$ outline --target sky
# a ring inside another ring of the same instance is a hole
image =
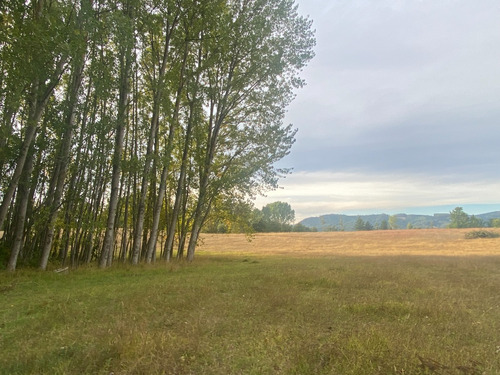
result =
[[[293,167],[293,173],[280,181],[280,188],[256,200],[257,207],[276,201],[288,202],[295,211],[297,222],[307,217],[335,213],[356,214],[379,213],[422,213],[447,212],[460,205],[469,215],[500,210],[500,1],[493,0],[298,0],[299,13],[312,19],[316,37],[315,57],[301,74],[308,84],[296,92],[296,98],[288,109],[285,121],[298,129],[296,141],[289,155],[279,162],[278,167]]]

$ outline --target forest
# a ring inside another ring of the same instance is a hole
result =
[[[192,262],[200,233],[208,221],[248,206],[255,195],[276,187],[279,179],[290,170],[275,168],[275,163],[290,151],[296,131],[291,124],[284,124],[285,112],[297,89],[305,84],[299,74],[313,56],[315,41],[311,20],[300,15],[293,0],[78,0],[15,0],[0,3],[0,258],[2,266],[12,271],[22,265],[38,267],[44,271],[50,263],[74,267],[95,261],[103,269],[116,261],[136,263],[184,258]]]

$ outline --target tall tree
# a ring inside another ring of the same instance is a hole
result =
[[[214,197],[221,192],[241,189],[244,195],[254,193],[261,186],[274,186],[280,172],[272,168],[273,163],[287,153],[293,142],[294,131],[289,127],[281,126],[285,108],[292,98],[294,88],[301,86],[303,82],[298,78],[299,71],[313,55],[312,50],[314,43],[309,21],[299,16],[292,0],[258,0],[250,3],[242,0],[230,3],[228,15],[221,24],[222,28],[217,31],[217,45],[212,45],[209,52],[212,56],[213,66],[207,70],[206,137],[200,148],[204,154],[200,160],[198,198],[188,248],[187,259],[192,260],[200,231],[209,211]],[[251,129],[257,129],[250,137],[243,136]],[[260,158],[256,150],[264,152]],[[268,138],[261,138],[265,133]]]
[[[174,238],[180,213],[182,201],[186,194],[186,184],[188,164],[188,158],[191,150],[193,130],[196,125],[200,120],[201,107],[202,99],[200,99],[202,87],[200,83],[200,78],[204,68],[203,54],[204,40],[204,35],[208,32],[204,27],[204,22],[200,22],[194,14],[191,14],[188,19],[184,23],[184,33],[186,42],[184,46],[184,55],[180,81],[183,86],[189,86],[185,89],[186,103],[186,109],[185,130],[183,134],[184,139],[180,149],[181,153],[180,168],[175,194],[174,202],[167,230],[167,235],[164,248],[164,258],[170,260],[173,254]],[[175,115],[173,119],[175,124],[178,120],[179,113],[178,108],[181,97],[181,90],[177,90],[177,95]],[[193,51],[193,55],[188,64],[188,52],[190,46]],[[184,78],[185,70],[190,70],[185,79],[188,82],[184,83]]]
[[[462,207],[457,207],[450,212],[450,221],[449,228],[462,228],[481,227],[485,225],[482,220],[474,216],[475,215],[470,216],[466,213],[464,211]]]
[[[288,203],[284,202],[278,201],[269,204],[263,207],[262,211],[264,218],[270,221],[274,221],[282,228],[286,225],[294,224],[295,216],[295,212]]]
[[[395,215],[391,215],[388,220],[388,224],[390,229],[394,230],[399,228],[397,221],[397,216]]]
[[[0,207],[0,228],[2,228],[21,175],[42,116],[48,102],[60,80],[62,74],[65,70],[69,56],[68,49],[68,38],[71,33],[68,29],[71,22],[73,8],[64,3],[55,3],[48,7],[44,0],[39,0],[31,2],[31,8],[21,5],[24,12],[13,26],[16,37],[11,40],[10,53],[21,67],[8,72],[14,80],[19,79],[26,88],[22,102],[17,104],[26,108],[27,116],[19,124],[22,128],[23,135],[19,150],[15,159],[15,167],[12,173]],[[6,109],[11,111],[12,107]]]
[[[143,233],[146,199],[151,167],[153,159],[153,144],[158,142],[161,110],[161,105],[168,86],[167,75],[167,65],[173,66],[172,45],[176,32],[181,32],[179,25],[182,14],[186,15],[187,12],[172,1],[163,3],[159,25],[157,23],[156,30],[150,30],[146,35],[150,39],[149,60],[152,70],[147,76],[151,87],[153,104],[152,109],[150,126],[142,178],[141,189],[138,205],[138,215],[135,226],[132,256],[132,263],[138,263],[141,252],[141,243],[140,239]],[[150,262],[156,247],[159,218],[166,186],[166,180],[170,162],[173,142],[179,115],[181,94],[184,83],[184,71],[187,55],[187,42],[183,41],[184,46],[176,45],[183,53],[178,58],[180,62],[180,72],[174,84],[176,94],[172,114],[168,118],[170,123],[163,158],[163,164],[158,197],[154,198],[153,218],[151,234],[146,252],[147,261]],[[161,53],[155,51],[160,48]],[[153,183],[156,180],[153,175]]]
[[[115,143],[113,155],[113,168],[108,212],[106,230],[99,262],[99,266],[102,268],[106,267],[110,262],[110,258],[114,245],[115,223],[117,212],[119,185],[121,173],[123,142],[128,114],[131,73],[133,55],[132,53],[135,43],[135,25],[134,14],[136,5],[134,0],[125,0],[122,5],[123,9],[117,18],[117,26],[120,33],[117,42],[119,49],[120,74],[119,79],[119,93],[117,111],[115,137]]]
[[[366,224],[360,216],[358,216],[355,223],[354,228],[357,231],[362,231],[366,230]]]
[[[47,206],[49,212],[46,227],[45,239],[43,245],[40,268],[46,269],[54,237],[55,222],[61,203],[64,185],[69,165],[70,150],[75,129],[76,123],[76,112],[78,101],[78,97],[82,82],[85,59],[87,52],[87,35],[91,30],[89,26],[92,15],[91,0],[81,0],[77,18],[77,23],[73,33],[72,43],[74,50],[72,54],[71,71],[68,84],[66,90],[66,94],[64,116],[64,128],[57,152],[55,163],[52,173],[52,177],[45,205]]]

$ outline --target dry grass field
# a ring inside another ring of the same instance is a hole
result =
[[[117,264],[106,271],[94,267],[81,267],[63,274],[25,269],[15,273],[0,272],[0,375],[42,374],[155,375],[221,374],[260,375],[308,375],[313,374],[336,375],[500,375],[500,238],[465,240],[466,230],[402,230],[375,232],[258,234],[249,243],[244,235],[205,235],[193,263],[176,262],[134,266]]]
[[[202,243],[199,247],[198,254],[212,255],[217,254],[251,254],[260,256],[273,255],[284,255],[296,257],[327,256],[380,256],[411,255],[452,256],[491,256],[500,255],[500,238],[469,240],[464,237],[472,229],[426,229],[422,230],[399,230],[377,231],[347,232],[289,233],[259,233],[250,238],[241,234],[202,234]],[[500,232],[498,228],[492,231]]]

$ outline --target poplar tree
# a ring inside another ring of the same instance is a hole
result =
[[[105,235],[99,263],[100,268],[106,267],[110,263],[114,245],[115,222],[117,214],[118,197],[121,172],[123,142],[128,115],[128,111],[132,61],[132,52],[134,48],[135,40],[135,23],[134,16],[136,4],[134,0],[127,0],[122,3],[123,9],[116,19],[118,34],[117,42],[119,53],[119,61],[120,67],[119,74],[119,92],[116,122],[115,139],[113,155],[113,169],[107,221]]]
[[[27,172],[30,168],[25,168],[25,163],[32,155],[29,151],[35,138],[44,111],[48,102],[60,80],[62,74],[66,69],[69,56],[68,51],[68,37],[71,33],[67,26],[71,21],[72,8],[63,2],[58,2],[48,7],[44,0],[33,1],[30,5],[22,4],[13,4],[12,8],[5,12],[9,23],[6,27],[10,29],[12,37],[2,47],[2,53],[12,65],[4,72],[8,75],[7,81],[14,86],[15,99],[6,97],[2,99],[8,103],[4,110],[4,119],[2,133],[12,140],[16,137],[19,147],[15,157],[13,172],[9,174],[8,187],[3,195],[0,207],[0,229],[4,223],[23,170]],[[14,134],[14,127],[21,128],[21,134]],[[15,119],[11,116],[16,113],[21,115]]]
[[[223,29],[218,31],[218,35],[222,35],[210,49],[209,53],[214,54],[214,66],[206,74],[207,87],[205,141],[200,147],[203,153],[201,160],[197,201],[188,248],[187,260],[192,261],[200,232],[210,210],[214,197],[223,192],[238,191],[244,196],[250,196],[263,187],[267,188],[276,186],[280,171],[274,169],[273,164],[288,153],[294,141],[294,130],[289,126],[282,126],[285,108],[292,99],[294,89],[303,85],[303,81],[298,78],[298,73],[313,55],[314,38],[310,29],[310,21],[298,15],[297,7],[292,0],[258,0],[250,2],[242,1],[230,2],[228,15],[221,24]]]

